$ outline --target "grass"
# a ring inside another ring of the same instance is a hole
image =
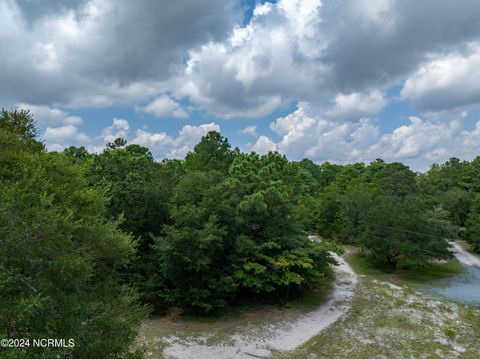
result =
[[[477,358],[480,351],[480,308],[458,305],[451,302],[431,299],[414,291],[417,285],[439,279],[456,275],[462,272],[462,267],[456,259],[441,263],[434,263],[416,270],[387,273],[372,265],[366,253],[360,252],[356,247],[348,247],[346,260],[360,276],[360,282],[349,314],[300,348],[292,353],[279,353],[278,358],[369,358],[379,357],[390,358],[459,358],[470,359]]]
[[[346,259],[357,273],[381,280],[385,280],[403,284],[418,284],[425,283],[462,273],[463,269],[460,263],[455,258],[442,263],[432,263],[426,266],[409,270],[400,270],[387,273],[377,268],[370,262],[367,254],[358,250],[351,253]]]
[[[288,353],[277,353],[276,358],[286,359],[315,358],[429,358],[459,358],[470,359],[477,358],[480,351],[480,308],[458,306],[452,303],[434,300],[417,293],[404,284],[400,288],[378,278],[387,278],[389,275],[366,266],[362,257],[355,256],[351,259],[356,268],[360,267],[364,269],[351,310],[348,315],[295,351]]]

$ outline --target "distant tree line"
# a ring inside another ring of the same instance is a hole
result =
[[[90,153],[83,147],[69,147],[61,153],[48,152],[39,140],[35,124],[28,111],[2,111],[0,117],[0,337],[71,337],[76,339],[75,348],[3,351],[8,358],[53,357],[93,358],[139,357],[142,353],[131,350],[140,323],[149,310],[163,311],[171,307],[180,307],[187,311],[207,313],[240,301],[267,301],[292,298],[312,289],[326,286],[331,278],[330,264],[335,263],[329,252],[337,249],[336,243],[352,243],[364,249],[373,263],[386,270],[423,267],[433,259],[451,258],[449,241],[464,238],[480,251],[480,157],[470,162],[452,159],[421,174],[398,162],[387,163],[380,159],[368,164],[337,165],[328,163],[316,164],[309,160],[292,162],[276,152],[263,155],[242,153],[217,132],[209,132],[183,160],[156,161],[147,148],[118,139],[108,144],[101,154]],[[321,242],[309,241],[307,233],[317,233],[325,239]]]

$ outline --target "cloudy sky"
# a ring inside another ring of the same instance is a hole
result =
[[[388,161],[402,161],[417,170],[424,170],[433,162],[441,162],[453,156],[470,160],[480,152],[480,7],[477,0],[280,0],[276,1],[224,0],[129,1],[125,0],[0,0],[0,101],[3,108],[29,108],[34,114],[49,150],[58,150],[70,145],[84,145],[93,151],[100,151],[106,142],[120,136],[149,147],[157,158],[181,158],[208,130],[220,130],[234,146],[262,153],[275,149],[293,160],[309,158],[317,162],[329,161],[337,163],[368,161],[381,157]]]

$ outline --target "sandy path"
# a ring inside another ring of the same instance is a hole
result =
[[[453,242],[453,251],[456,258],[463,264],[470,266],[475,266],[480,268],[480,257],[474,255],[463,248],[459,243],[455,242]]]
[[[358,278],[346,261],[333,252],[333,256],[340,265],[334,267],[335,275],[335,286],[327,301],[315,310],[299,316],[294,320],[288,320],[272,325],[249,328],[248,334],[233,334],[221,344],[213,345],[207,345],[208,336],[201,338],[180,339],[174,336],[167,337],[168,343],[163,353],[166,358],[198,359],[245,358],[264,358],[271,355],[272,350],[283,351],[290,351],[300,346],[329,326],[342,316],[347,313],[350,308]]]

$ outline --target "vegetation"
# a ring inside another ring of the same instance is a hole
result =
[[[277,152],[264,155],[242,153],[217,132],[209,132],[183,160],[156,161],[147,148],[117,138],[100,154],[89,153],[84,147],[71,147],[60,153],[46,151],[38,136],[34,121],[27,111],[2,111],[0,117],[0,253],[2,269],[0,273],[0,336],[5,337],[71,337],[77,340],[74,348],[55,349],[55,355],[92,357],[92,353],[102,353],[102,357],[125,357],[138,355],[129,351],[147,307],[161,312],[176,306],[187,312],[210,313],[238,302],[261,302],[294,298],[309,291],[328,287],[329,267],[334,261],[329,253],[337,248],[333,243],[352,243],[362,248],[369,264],[382,271],[425,271],[433,261],[451,258],[449,242],[460,236],[480,251],[480,157],[470,162],[452,159],[442,165],[435,165],[425,174],[415,173],[401,163],[387,163],[379,159],[369,164],[336,165],[328,163],[318,165],[308,160],[291,162]],[[308,240],[307,232],[316,232],[326,240],[319,242]],[[10,351],[7,357],[27,357],[27,351]],[[50,356],[49,352],[42,349],[42,355]]]
[[[73,338],[76,346],[61,348],[3,348],[0,355],[5,358],[60,357],[72,356],[78,358],[134,356],[128,349],[134,340],[141,320],[145,317],[146,311],[139,303],[133,290],[120,282],[118,269],[126,264],[135,251],[135,245],[131,237],[118,229],[119,222],[106,220],[104,216],[107,200],[104,192],[88,186],[81,168],[68,162],[65,157],[57,153],[47,153],[42,144],[36,140],[36,130],[30,114],[26,111],[2,112],[0,118],[0,261],[0,293],[2,299],[0,305],[0,338]]]

